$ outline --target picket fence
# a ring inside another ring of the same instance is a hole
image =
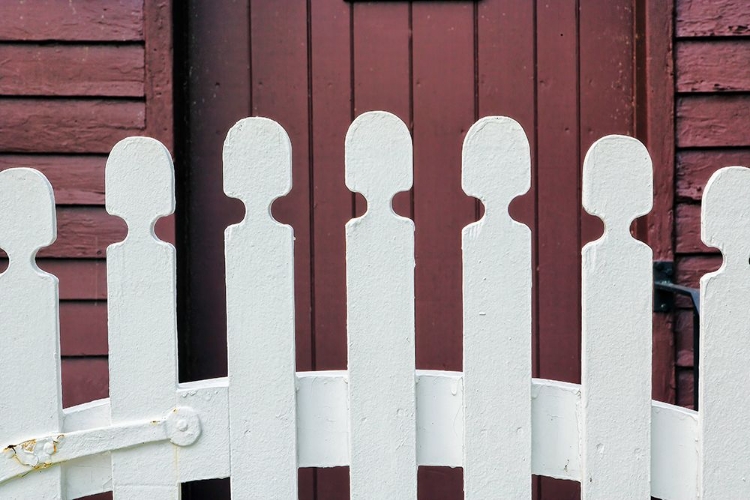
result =
[[[485,204],[485,216],[463,230],[464,372],[415,370],[414,311],[414,223],[393,213],[389,200],[412,185],[412,143],[406,126],[392,114],[372,111],[357,118],[346,136],[346,186],[367,198],[368,212],[346,224],[348,371],[295,372],[293,230],[270,217],[270,204],[291,189],[291,145],[281,125],[264,118],[245,118],[230,130],[224,148],[224,190],[247,206],[245,220],[226,229],[228,377],[178,384],[175,297],[175,248],[155,238],[153,223],[174,210],[174,174],[169,152],[153,138],[129,138],[114,146],[106,166],[106,208],[127,222],[128,237],[107,251],[110,398],[68,408],[61,407],[57,279],[35,267],[34,254],[56,238],[55,206],[50,183],[37,171],[21,168],[0,172],[0,244],[11,260],[0,281],[0,497],[4,499],[72,499],[112,489],[119,500],[178,499],[180,482],[231,476],[232,499],[295,499],[298,467],[350,466],[351,499],[416,499],[418,465],[464,467],[465,499],[530,499],[532,473],[581,482],[583,499],[711,499],[750,498],[750,398],[743,394],[750,375],[750,308],[746,307],[750,285],[750,170],[735,166],[716,172],[706,187],[702,207],[703,241],[724,251],[723,268],[702,279],[700,413],[651,400],[652,252],[629,234],[630,221],[650,211],[652,200],[652,166],[646,148],[633,138],[608,135],[591,146],[583,165],[583,206],[605,222],[605,235],[582,250],[582,385],[531,377],[531,233],[506,212],[510,201],[530,189],[530,149],[522,128],[510,118],[490,117],[478,121],[465,136],[462,188]]]

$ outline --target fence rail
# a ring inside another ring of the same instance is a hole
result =
[[[483,201],[486,215],[463,230],[464,372],[414,370],[414,222],[394,214],[389,201],[412,185],[412,147],[408,129],[392,114],[372,111],[357,118],[346,137],[346,185],[367,198],[368,212],[346,224],[348,364],[347,371],[294,372],[293,230],[270,217],[270,204],[291,189],[291,146],[284,130],[270,119],[247,118],[231,128],[224,149],[224,190],[247,206],[244,220],[226,230],[228,377],[180,384],[177,379],[175,249],[154,237],[153,223],[174,210],[174,173],[168,151],[154,139],[130,137],[114,147],[106,166],[106,209],[128,222],[128,238],[108,248],[110,398],[70,408],[61,408],[57,279],[35,267],[34,254],[56,238],[54,201],[50,185],[38,171],[21,168],[0,172],[0,244],[11,260],[0,279],[0,465],[1,498],[77,498],[112,489],[117,499],[178,499],[181,482],[231,476],[232,498],[296,499],[298,467],[350,467],[351,499],[416,499],[418,465],[464,467],[465,499],[531,498],[531,473],[581,482],[583,499],[646,498],[750,498],[745,472],[750,464],[750,427],[744,421],[750,406],[742,392],[750,375],[750,343],[747,339],[750,241],[750,170],[735,166],[717,171],[706,187],[702,208],[704,241],[725,253],[724,266],[702,279],[700,413],[651,400],[651,249],[631,236],[629,224],[652,208],[652,167],[647,151],[636,139],[608,135],[593,145],[584,160],[583,208],[605,221],[605,235],[582,250],[582,385],[531,378],[531,234],[527,227],[509,218],[507,205],[530,187],[531,168],[528,140],[519,125],[508,117],[483,118],[470,129],[464,142],[462,183],[466,193]]]

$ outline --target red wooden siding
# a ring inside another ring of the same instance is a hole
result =
[[[696,287],[702,275],[719,267],[721,258],[715,249],[706,247],[700,240],[700,200],[706,183],[711,174],[721,167],[733,165],[750,166],[750,137],[747,132],[747,117],[750,113],[750,38],[750,3],[731,0],[676,0],[675,74],[676,106],[675,124],[677,149],[676,162],[675,245],[678,283]],[[686,309],[678,315],[676,325],[677,400],[680,405],[693,406],[693,386],[692,317]]]
[[[184,185],[178,232],[183,251],[180,290],[188,290],[181,303],[182,378],[195,379],[226,374],[222,229],[242,218],[242,205],[223,196],[221,184],[221,146],[227,130],[238,119],[250,114],[274,118],[288,130],[294,151],[294,188],[272,206],[276,218],[295,227],[298,370],[346,368],[344,224],[353,215],[364,212],[364,200],[351,194],[344,185],[344,134],[352,118],[368,110],[385,109],[398,115],[411,129],[414,141],[414,189],[395,198],[394,210],[416,220],[416,311],[418,368],[461,369],[461,228],[482,213],[478,202],[464,195],[460,186],[460,152],[465,131],[478,117],[495,114],[512,115],[526,129],[532,148],[534,179],[530,194],[513,203],[512,213],[535,230],[535,376],[579,381],[580,347],[580,247],[600,234],[601,222],[582,213],[580,206],[580,170],[583,153],[596,138],[609,133],[636,134],[636,9],[650,8],[650,31],[661,24],[671,26],[671,9],[647,0],[528,2],[501,0],[437,2],[351,2],[328,0],[272,2],[251,0],[231,4],[190,1],[175,13],[185,39],[177,42],[179,70],[186,80],[185,92],[179,96],[186,124],[177,152]],[[301,498],[342,499],[347,491],[345,470],[302,471]],[[657,337],[655,397],[672,400],[673,364],[671,324],[666,319]],[[461,490],[461,471],[426,468],[420,472],[420,495],[430,499],[457,498]],[[671,201],[641,226],[643,235],[652,227],[671,227]],[[540,487],[551,498],[576,498],[576,487],[563,489],[551,482]],[[663,165],[662,188],[671,190],[671,160]],[[672,79],[653,85],[672,99]],[[655,147],[663,157],[675,158],[668,144]],[[671,251],[671,237],[660,242],[663,254]],[[672,39],[666,39],[661,50],[666,61]],[[670,135],[673,124],[670,106],[667,121]],[[195,484],[194,499],[206,493]],[[647,71],[662,74],[654,64]],[[644,117],[651,130],[660,129]]]
[[[107,153],[118,140],[130,135],[151,134],[172,148],[171,31],[170,3],[166,0],[118,0],[104,3],[94,0],[63,2],[48,0],[9,0],[0,7],[0,169],[31,166],[45,173],[53,186],[57,202],[58,238],[52,246],[39,252],[39,267],[59,277],[63,392],[65,407],[108,396],[106,282],[105,255],[107,245],[123,239],[126,224],[104,211],[104,167]],[[168,224],[160,230],[166,238],[173,233]]]

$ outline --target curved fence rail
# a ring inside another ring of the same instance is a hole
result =
[[[0,492],[1,498],[73,499],[112,489],[117,499],[179,499],[180,482],[231,477],[233,499],[296,499],[298,467],[350,466],[351,499],[417,499],[417,469],[421,464],[464,468],[465,499],[531,498],[531,474],[582,482],[582,499],[628,499],[749,498],[750,428],[741,416],[750,414],[748,399],[741,396],[749,376],[750,343],[747,339],[750,238],[750,170],[734,166],[717,172],[706,187],[703,208],[703,241],[723,251],[725,265],[702,280],[700,413],[651,400],[651,249],[631,236],[629,224],[652,208],[652,166],[647,150],[633,138],[609,135],[593,145],[584,162],[583,205],[605,223],[604,235],[582,250],[582,385],[531,378],[531,236],[528,227],[509,218],[507,205],[530,187],[531,164],[527,139],[517,122],[503,117],[483,118],[468,131],[463,150],[463,188],[485,204],[485,216],[463,230],[464,372],[414,370],[414,223],[392,212],[392,196],[412,186],[412,146],[407,128],[392,114],[371,111],[354,121],[346,138],[346,185],[367,199],[368,211],[346,225],[348,358],[347,371],[294,372],[293,230],[270,217],[270,204],[291,189],[291,147],[285,131],[271,119],[247,118],[231,129],[224,147],[224,189],[246,205],[246,219],[226,230],[228,378],[178,384],[174,248],[154,236],[153,223],[174,210],[174,176],[170,155],[158,141],[129,137],[114,147],[106,167],[106,209],[128,222],[128,237],[108,248],[110,398],[66,409],[61,408],[57,279],[36,268],[35,253],[54,241],[56,228],[52,188],[39,172],[22,168],[0,172],[0,245],[10,256],[9,268],[0,276]]]

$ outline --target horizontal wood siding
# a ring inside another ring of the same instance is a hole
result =
[[[53,245],[38,252],[38,266],[59,278],[61,344],[64,406],[68,406],[108,396],[107,352],[106,249],[109,244],[122,240],[127,229],[123,220],[107,214],[104,208],[104,167],[109,151],[119,140],[132,135],[152,135],[172,148],[171,41],[171,18],[169,0],[76,0],[71,2],[52,0],[7,0],[0,7],[0,168],[33,167],[45,174],[53,186],[57,204],[58,236]],[[0,257],[0,270],[8,264]]]
[[[750,167],[750,136],[747,132],[747,118],[750,114],[750,2],[738,0],[677,0],[675,7],[675,136],[677,148],[675,162],[675,224],[676,282],[697,288],[701,276],[718,268],[722,260],[718,251],[703,244],[700,237],[700,203],[707,180],[718,168],[737,165]],[[677,402],[690,408],[693,404],[693,371],[692,315],[685,308],[677,317],[675,332],[677,371]],[[678,307],[690,307],[686,300],[677,300]]]

